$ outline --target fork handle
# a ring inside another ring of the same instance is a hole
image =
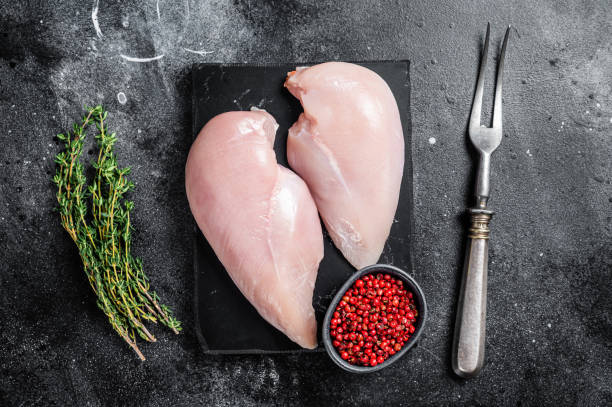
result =
[[[494,212],[484,209],[469,209],[471,216],[471,224],[464,268],[456,320],[453,346],[452,365],[454,371],[459,377],[467,378],[475,376],[483,366],[484,358],[486,315],[486,294],[487,286],[489,222]]]

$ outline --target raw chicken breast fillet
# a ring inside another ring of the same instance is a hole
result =
[[[305,180],[315,200],[320,214],[333,241],[350,263],[358,269],[377,262],[387,240],[397,207],[404,164],[404,141],[399,112],[394,96],[385,81],[371,70],[354,64],[337,62],[329,62],[305,68],[299,68],[288,76],[285,85],[291,93],[301,101],[304,111],[289,131],[287,150],[290,167]]]
[[[277,124],[273,117],[265,111],[223,113],[210,120],[200,132],[190,151],[186,166],[186,191],[191,210],[199,227],[236,285],[264,319],[305,349],[317,347],[316,322],[312,303],[313,291],[319,263],[323,256],[322,231],[315,204],[304,182],[291,171],[277,164],[273,146]]]

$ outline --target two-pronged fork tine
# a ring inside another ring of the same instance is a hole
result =
[[[498,69],[493,117],[493,127],[487,127],[481,126],[481,119],[484,79],[487,61],[487,57],[489,42],[490,28],[488,24],[486,37],[472,109],[469,126],[469,135],[472,143],[480,155],[478,173],[475,194],[477,198],[477,206],[482,209],[486,208],[489,195],[489,185],[490,155],[500,144],[502,137],[502,91],[503,69],[505,54],[510,27],[507,30],[501,52]]]
[[[490,25],[488,22],[484,47],[482,54],[477,83],[476,90],[473,102],[471,113],[469,127],[471,131],[474,128],[479,128],[481,124],[481,116],[483,95],[484,79],[484,74],[486,69],[490,34]]]
[[[481,117],[484,82],[484,75],[486,70],[490,33],[490,24],[488,24],[486,34],[484,48],[483,50],[476,90],[471,112],[470,123],[470,129],[481,128]],[[508,26],[505,35],[502,46],[498,65],[494,106],[493,119],[493,128],[502,128],[502,93],[503,71],[505,55],[510,29],[512,27]]]
[[[508,25],[504,38],[499,60],[498,67],[496,83],[495,100],[494,104],[493,121],[493,128],[502,128],[502,92],[503,72],[506,49],[508,41],[510,31],[511,27]]]
[[[489,223],[493,212],[487,209],[489,194],[490,155],[499,145],[502,138],[502,83],[504,62],[510,27],[506,31],[498,66],[492,128],[480,126],[484,81],[484,75],[486,67],[490,33],[490,26],[488,25],[469,125],[469,137],[479,154],[479,162],[476,189],[477,206],[469,210],[471,218],[465,263],[456,319],[452,361],[453,369],[457,375],[465,378],[474,376],[480,371],[484,362],[485,329],[486,323],[486,288],[487,284]]]

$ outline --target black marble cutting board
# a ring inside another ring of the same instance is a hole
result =
[[[293,352],[303,350],[279,331],[266,322],[243,296],[234,284],[202,234],[195,225],[194,249],[196,329],[203,351],[210,353],[264,353]],[[287,130],[297,119],[302,110],[299,102],[283,86],[287,72],[294,70],[297,64],[265,65],[235,65],[203,64],[194,66],[193,79],[193,133],[194,139],[202,127],[215,115],[232,110],[248,110],[253,106],[266,110],[273,115],[279,124],[274,147],[279,164],[287,166],[286,149]],[[401,117],[405,141],[405,164],[399,203],[392,229],[380,262],[390,263],[412,273],[413,189],[411,145],[410,84],[408,61],[384,61],[358,63],[376,72],[388,83],[397,101]],[[320,265],[313,298],[313,304],[319,326],[328,305],[336,291],[354,270],[335,247],[324,230],[324,258]]]

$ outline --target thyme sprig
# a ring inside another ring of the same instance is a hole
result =
[[[119,168],[113,149],[117,138],[115,133],[109,133],[105,123],[108,113],[100,106],[88,109],[80,124],[74,124],[71,131],[57,136],[64,143],[65,149],[54,158],[58,168],[53,180],[57,187],[57,197],[62,225],[78,248],[83,267],[92,288],[97,297],[97,305],[105,313],[116,332],[128,343],[141,359],[145,359],[136,342],[136,334],[147,341],[155,343],[156,339],[145,326],[144,322],[162,323],[178,334],[181,329],[180,322],[173,317],[169,308],[161,303],[156,293],[150,289],[149,281],[143,270],[142,260],[131,255],[131,232],[133,228],[130,219],[130,213],[134,207],[133,202],[124,199],[124,195],[135,187],[127,178],[131,168]],[[87,130],[92,123],[98,128],[95,137],[99,151],[97,161],[92,163],[95,173],[93,181],[88,185],[80,159]]]

